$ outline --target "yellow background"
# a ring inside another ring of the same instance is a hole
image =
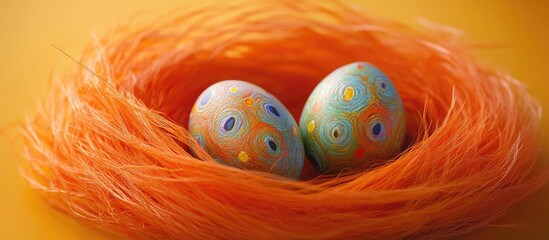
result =
[[[52,209],[37,197],[26,185],[18,173],[18,165],[22,160],[20,156],[21,143],[13,124],[20,123],[26,114],[32,114],[38,101],[45,95],[48,76],[54,67],[59,68],[61,72],[73,63],[49,44],[54,44],[76,57],[90,39],[90,33],[94,31],[100,34],[137,14],[144,20],[153,19],[175,8],[183,9],[187,6],[196,4],[191,1],[120,1],[113,3],[107,0],[79,1],[62,0],[46,1],[13,1],[0,1],[0,127],[2,135],[0,142],[0,239],[113,239],[111,235],[94,230]],[[465,30],[465,39],[472,43],[499,43],[505,47],[477,49],[476,56],[489,64],[505,70],[528,85],[531,94],[538,98],[545,108],[549,110],[549,67],[547,59],[549,51],[549,4],[543,0],[509,1],[505,0],[495,1],[488,0],[480,1],[467,0],[445,1],[389,1],[376,0],[351,2],[363,6],[373,15],[413,24],[418,16]],[[497,222],[519,224],[512,228],[501,228],[487,227],[459,239],[549,239],[549,186],[544,189],[526,200]],[[549,119],[544,115],[542,124],[544,139],[549,135]],[[544,152],[540,158],[546,160],[549,146],[544,140]],[[200,0],[201,5],[216,2],[209,0]]]

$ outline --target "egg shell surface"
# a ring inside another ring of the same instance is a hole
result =
[[[191,134],[210,155],[220,163],[243,169],[268,172],[296,179],[301,174],[304,158],[304,148],[298,126],[294,118],[282,103],[269,93],[257,86],[247,82],[236,80],[226,80],[214,84],[207,88],[198,98],[191,112],[189,120],[189,130]]]
[[[341,67],[332,72],[319,83],[308,98],[300,119],[300,127],[307,156],[315,168],[322,173],[340,171],[360,167],[379,159],[385,159],[393,157],[400,152],[405,138],[406,123],[403,103],[396,89],[390,79],[380,70],[374,66],[365,62],[356,62]]]

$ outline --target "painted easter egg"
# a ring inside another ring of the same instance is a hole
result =
[[[234,80],[228,80],[213,84],[204,91],[197,99],[190,116],[189,125],[189,130],[191,134],[210,155],[220,163],[244,169],[268,172],[292,178],[298,178],[303,167],[304,149],[297,123],[289,112],[275,97],[256,85],[242,81]]]
[[[379,69],[365,62],[356,62],[341,67],[332,72],[319,83],[308,98],[300,119],[300,126],[307,155],[313,166],[321,172],[333,172],[360,167],[376,159],[391,158],[400,152],[405,136],[405,118],[403,105],[400,96],[390,79]]]

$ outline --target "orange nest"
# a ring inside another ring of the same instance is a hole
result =
[[[72,73],[56,80],[49,97],[24,129],[28,166],[23,173],[31,185],[53,206],[98,227],[137,238],[154,239],[188,238],[193,239],[223,238],[236,239],[325,239],[370,238],[374,239],[441,238],[464,234],[484,225],[505,213],[515,204],[541,187],[548,179],[548,167],[536,164],[541,107],[529,96],[522,84],[506,74],[480,66],[468,56],[470,49],[444,27],[431,26],[428,31],[417,31],[398,24],[369,17],[357,10],[338,3],[292,3],[288,1],[254,5],[218,6],[201,9],[140,28],[120,27],[110,35],[96,40],[83,55]],[[393,160],[368,172],[358,171],[337,176],[313,177],[310,168],[299,182],[264,173],[247,171],[217,164],[192,138],[185,128],[191,108],[199,93],[214,82],[227,79],[241,79],[259,85],[279,98],[297,119],[310,92],[323,77],[338,67],[354,61],[367,61],[380,68],[392,79],[402,98],[406,109],[408,149]]]

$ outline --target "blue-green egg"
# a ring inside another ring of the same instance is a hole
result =
[[[189,129],[191,134],[210,155],[220,163],[244,169],[268,172],[292,178],[298,178],[303,167],[304,155],[304,148],[298,126],[295,120],[283,104],[272,95],[261,88],[248,82],[233,80],[226,80],[214,84],[207,88],[198,98],[190,114]]]
[[[395,87],[391,81],[381,70],[370,64],[363,62],[356,62],[341,67],[332,72],[319,83],[308,98],[300,119],[300,126],[306,153],[313,166],[321,172],[333,172],[360,167],[377,159],[384,159],[393,157],[401,151],[405,135],[406,124],[403,103]]]

